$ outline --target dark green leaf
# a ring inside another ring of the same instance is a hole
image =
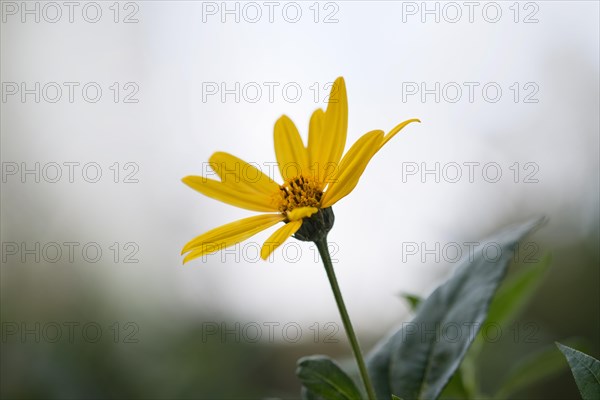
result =
[[[302,386],[301,389],[301,396],[302,400],[323,400],[318,396],[316,395],[304,386]]]
[[[361,395],[352,379],[339,367],[337,363],[328,357],[323,355],[313,355],[315,356],[304,357],[299,360],[296,372],[303,385],[307,390],[308,399],[313,399],[317,396],[329,400],[353,400],[360,399]]]
[[[543,276],[550,264],[551,257],[548,255],[539,262],[531,266],[523,266],[518,272],[507,278],[505,282],[501,285],[493,299],[488,312],[488,316],[484,324],[483,331],[486,331],[490,325],[492,330],[499,326],[503,328],[511,322],[533,296],[536,290],[542,281]],[[478,395],[476,371],[477,359],[485,343],[485,339],[480,331],[468,351],[460,366],[459,370],[462,374],[462,379],[463,385],[470,397]]]
[[[541,224],[541,220],[533,220],[528,222],[508,228],[486,240],[460,264],[455,273],[447,282],[436,289],[419,307],[417,314],[411,323],[406,324],[389,339],[382,343],[370,354],[368,364],[375,385],[378,398],[390,398],[392,392],[407,400],[420,399],[436,399],[455,372],[479,329],[486,318],[490,302],[505,274],[507,267],[513,256],[516,244],[526,235]],[[498,256],[493,258],[482,249],[494,247],[502,250]]]
[[[600,399],[600,361],[592,357],[574,349],[559,343],[556,343],[559,348],[566,358],[570,366],[577,385],[584,400],[596,400]]]
[[[533,296],[541,282],[544,274],[550,265],[551,258],[548,254],[539,262],[532,266],[524,266],[516,273],[510,276],[506,280],[499,288],[490,305],[487,318],[484,327],[493,325],[492,328],[499,326],[503,328],[511,322]],[[486,340],[480,332],[472,344],[461,364],[459,370],[462,374],[462,381],[465,389],[472,397],[478,394],[476,371],[477,360]],[[537,377],[536,372],[528,371],[523,376]],[[540,374],[539,379],[544,379]],[[498,398],[506,398],[505,395]]]
[[[390,362],[393,336],[388,338],[381,340],[369,354],[367,358],[367,369],[377,397],[379,399],[388,399],[392,396],[389,377],[390,371]]]

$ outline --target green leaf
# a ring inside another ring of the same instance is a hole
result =
[[[393,395],[392,396],[392,400],[403,400],[403,399],[397,396]]]
[[[419,296],[413,294],[407,293],[401,293],[400,295],[406,300],[409,305],[410,309],[412,312],[416,311],[416,310],[423,299]]]
[[[525,223],[510,227],[484,241],[461,263],[452,277],[445,283],[439,287],[420,305],[415,318],[375,348],[368,358],[368,364],[374,383],[378,398],[390,398],[391,393],[395,393],[407,400],[420,399],[436,399],[457,369],[466,352],[486,318],[490,301],[505,275],[517,244],[522,238],[540,225],[543,220],[532,220]],[[492,258],[484,249],[493,247],[500,249],[499,256]]]
[[[393,340],[393,334],[392,336],[381,340],[369,354],[366,361],[369,375],[378,399],[388,399],[392,396],[390,384],[390,362]]]
[[[584,400],[596,400],[600,399],[600,361],[586,354],[564,345],[557,343],[556,344],[566,358],[568,362],[580,392]]]
[[[533,266],[524,268],[517,273],[507,279],[499,288],[489,308],[487,318],[484,326],[492,324],[503,327],[509,323],[521,310],[525,305],[531,299],[542,280],[542,277],[548,268],[551,262],[551,255],[546,255],[540,262]],[[485,341],[481,334],[479,334],[472,346],[467,356],[474,362],[478,355]]]
[[[554,345],[550,345],[535,352],[521,359],[508,373],[500,389],[493,398],[507,398],[512,394],[526,387],[544,380],[566,368],[563,356],[556,349]],[[569,343],[576,343],[572,339]]]
[[[499,288],[493,299],[488,311],[488,315],[484,327],[492,325],[497,326],[504,327],[511,322],[533,296],[541,283],[543,276],[547,270],[551,262],[551,258],[548,254],[539,262],[532,266],[524,266],[516,273],[508,277],[505,281]],[[470,397],[475,397],[479,395],[476,375],[477,371],[477,360],[480,353],[486,342],[480,331],[469,349],[459,368],[462,375],[463,386]],[[527,372],[533,375],[532,370]],[[506,398],[506,396],[501,396],[498,398]],[[544,378],[540,375],[539,379]]]
[[[493,323],[504,326],[516,315],[531,298],[542,281],[542,277],[548,268],[551,262],[551,258],[548,254],[538,263],[532,266],[523,267],[519,272],[509,278],[499,289],[489,309],[488,314],[487,322]]]
[[[328,400],[352,400],[361,399],[361,395],[352,379],[341,369],[337,363],[328,357],[323,355],[313,355],[315,356],[304,357],[299,360],[296,372],[303,385],[308,390],[302,395],[309,399],[321,397]]]
[[[323,400],[318,396],[316,395],[304,386],[302,386],[301,389],[301,399],[304,400]]]

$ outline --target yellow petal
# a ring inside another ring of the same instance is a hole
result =
[[[351,192],[357,184],[359,179],[373,155],[378,151],[383,140],[384,135],[383,131],[377,130],[363,135],[349,150],[341,161],[339,168],[325,192],[321,201],[322,207],[326,208],[331,206]]]
[[[411,123],[414,122],[422,122],[418,119],[411,119],[403,122],[399,124],[386,134],[382,143],[381,144],[380,148],[382,147],[391,139],[401,130],[406,126]]]
[[[350,193],[356,186],[369,161],[385,144],[407,125],[413,122],[422,122],[418,119],[410,119],[399,124],[395,127],[377,142],[375,136],[379,136],[375,132],[383,133],[380,131],[374,131],[366,134],[358,140],[346,154],[343,159],[338,170],[334,176],[324,195],[321,203],[324,208],[329,207]]]
[[[302,224],[302,220],[290,222],[278,229],[266,240],[261,249],[261,258],[266,260],[271,253],[288,239],[292,235],[299,230]]]
[[[254,211],[267,212],[278,211],[272,198],[264,194],[258,193],[254,193],[250,194],[225,183],[200,176],[188,176],[181,179],[185,184],[205,195],[220,201],[242,208]]]
[[[187,243],[182,250],[182,254],[190,251],[197,247],[207,244],[215,244],[223,241],[240,234],[249,233],[254,234],[268,228],[276,223],[284,220],[286,218],[281,214],[264,214],[246,218],[220,226],[202,234]]]
[[[279,169],[284,180],[296,177],[302,174],[303,171],[308,174],[309,168],[308,157],[306,148],[305,148],[299,133],[294,123],[288,117],[284,115],[277,120],[274,129],[274,139],[275,151]]]
[[[269,196],[279,191],[279,185],[275,182],[267,175],[252,165],[226,152],[216,152],[211,156],[209,160],[211,168],[217,173],[223,182],[231,186],[238,186],[239,189],[251,192],[258,192]]]
[[[322,156],[320,161],[325,164],[328,163],[333,163],[337,165],[342,157],[346,142],[348,119],[348,108],[346,88],[344,79],[340,76],[334,83],[331,89],[328,106],[325,113]]]
[[[325,187],[327,180],[337,168],[343,152],[346,143],[348,116],[348,109],[346,89],[344,79],[340,76],[333,84],[331,90],[328,101],[329,101],[326,113],[319,109],[314,112],[310,120],[309,131],[308,149],[310,165],[314,175],[321,184],[322,187]]]
[[[291,221],[295,221],[300,220],[304,218],[307,218],[318,212],[318,208],[312,207],[298,207],[287,213],[287,218]]]
[[[322,178],[324,169],[322,165],[322,160],[327,158],[327,156],[322,155],[324,134],[324,126],[325,114],[323,110],[320,108],[313,112],[310,120],[307,150],[309,159],[309,165],[314,175],[319,182],[324,182]]]
[[[279,222],[284,220],[284,216],[280,214],[265,214],[247,218],[230,223],[211,230],[195,238],[186,244],[182,250],[182,254],[190,252],[184,259],[184,263],[192,259],[203,255],[209,253],[229,247],[249,238],[257,233],[270,227]]]

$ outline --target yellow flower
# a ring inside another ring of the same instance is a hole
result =
[[[270,236],[261,248],[261,258],[266,259],[279,246],[292,235],[302,240],[312,240],[327,233],[333,224],[333,214],[330,207],[347,195],[354,189],[371,158],[397,133],[411,122],[420,122],[417,118],[402,122],[386,134],[380,130],[369,131],[356,141],[343,157],[347,133],[348,111],[345,81],[339,76],[332,87],[327,110],[317,109],[312,115],[309,126],[308,143],[306,147],[294,123],[285,115],[278,119],[274,128],[274,146],[279,169],[284,182],[281,186],[253,165],[225,152],[217,152],[210,157],[210,165],[221,180],[215,180],[200,176],[188,176],[182,179],[184,183],[203,194],[226,203],[248,210],[267,213],[236,221],[211,230],[195,238],[184,246],[182,254],[188,253],[184,259],[184,263],[200,256],[232,246],[280,222],[286,223]]]

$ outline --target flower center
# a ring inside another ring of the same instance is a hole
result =
[[[299,207],[313,207],[320,208],[320,204],[323,193],[319,188],[319,184],[312,176],[306,177],[301,175],[294,178],[286,180],[284,184],[280,186],[279,195],[280,193],[279,209],[283,214]]]

